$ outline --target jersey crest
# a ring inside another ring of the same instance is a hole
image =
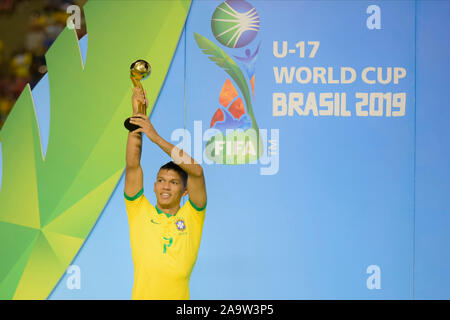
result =
[[[183,219],[178,219],[176,222],[177,229],[180,231],[184,231],[186,228],[186,227],[185,223]]]

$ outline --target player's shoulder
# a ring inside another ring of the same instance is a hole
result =
[[[144,206],[149,208],[153,207],[152,205],[145,196],[144,193],[144,189],[142,188],[138,193],[132,196],[128,195],[124,192],[124,196],[125,202],[127,207],[140,207]]]

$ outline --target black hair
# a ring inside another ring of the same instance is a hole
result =
[[[173,170],[177,172],[180,176],[182,180],[184,187],[188,186],[187,185],[188,174],[178,165],[172,161],[169,162],[160,167],[160,170],[164,169],[167,170]]]

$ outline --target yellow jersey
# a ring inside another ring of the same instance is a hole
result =
[[[189,299],[189,279],[197,258],[205,215],[206,206],[200,209],[189,200],[179,209],[175,215],[169,215],[151,204],[144,195],[142,189],[136,196],[130,197],[124,193],[129,225],[131,249],[134,268],[134,281],[132,295],[132,299],[142,299],[185,300]]]

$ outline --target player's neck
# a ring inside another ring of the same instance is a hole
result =
[[[162,206],[158,201],[157,203],[157,207],[165,213],[167,214],[174,215],[176,214],[180,207],[180,205],[179,204],[175,206]]]

